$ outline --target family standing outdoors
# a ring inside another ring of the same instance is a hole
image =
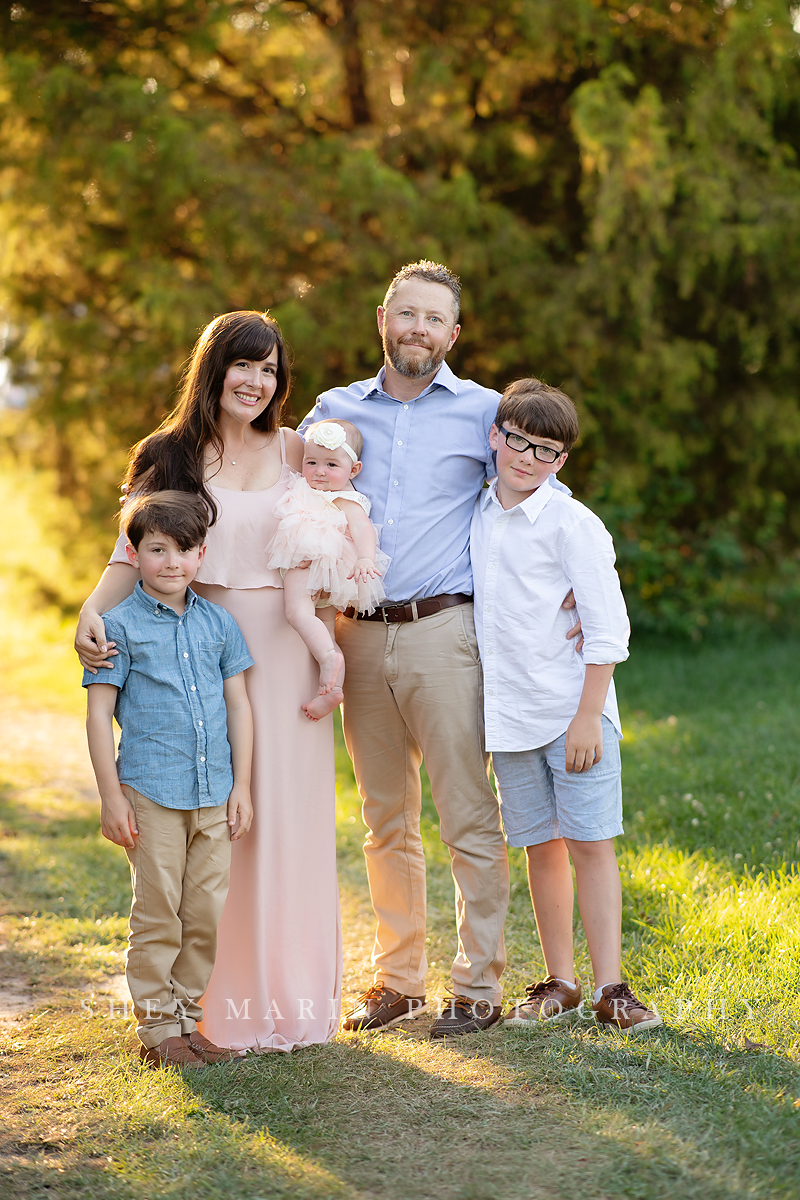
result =
[[[532,900],[548,975],[505,1011],[504,1025],[528,1026],[585,1014],[572,953],[573,861],[595,983],[589,1014],[602,1024],[639,1033],[661,1022],[621,981],[621,889],[612,838],[621,833],[620,726],[612,678],[614,665],[627,657],[628,624],[608,532],[555,478],[579,433],[575,408],[563,392],[532,379],[518,380],[501,395],[453,374],[444,359],[459,335],[459,279],[442,265],[421,260],[397,272],[377,313],[385,360],[377,377],[325,392],[296,432],[279,426],[291,384],[287,354],[276,322],[257,312],[233,312],[212,320],[195,346],[175,411],[130,455],[119,539],[106,571],[82,610],[76,641],[88,694],[87,733],[101,797],[103,833],[128,852],[134,886],[127,971],[144,1062],[195,1068],[243,1055],[325,1042],[340,1028],[341,938],[335,855],[332,709],[342,702],[344,734],[363,804],[367,872],[376,919],[374,981],[341,1024],[349,1032],[384,1028],[426,1012],[426,865],[420,833],[420,764],[425,761],[455,884],[457,943],[450,996],[430,1029],[434,1040],[486,1030],[502,1020],[503,929],[510,889],[505,843],[526,848]],[[123,730],[114,761],[113,715]],[[488,780],[492,761],[500,804]]]

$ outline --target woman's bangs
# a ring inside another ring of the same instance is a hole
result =
[[[239,331],[228,346],[228,352],[226,356],[228,365],[235,360],[242,359],[254,362],[264,361],[271,353],[277,342],[277,335],[275,329],[259,320],[250,323]]]

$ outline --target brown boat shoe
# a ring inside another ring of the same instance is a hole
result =
[[[139,1055],[142,1063],[155,1069],[171,1066],[176,1068],[193,1070],[205,1068],[205,1062],[194,1053],[181,1036],[177,1035],[164,1040],[156,1046],[149,1048],[143,1045],[139,1046]]]
[[[457,995],[451,998],[439,1017],[433,1024],[429,1035],[431,1040],[439,1040],[489,1029],[500,1020],[502,1010],[500,1006],[492,1006],[488,1000],[482,999],[474,1000],[468,997]]]
[[[627,984],[621,983],[603,986],[600,1000],[593,1003],[592,1007],[595,1020],[599,1025],[608,1026],[637,1034],[662,1025],[662,1019],[658,1014],[650,1010],[636,997]]]
[[[342,1029],[349,1032],[356,1031],[365,1031],[389,1028],[400,1022],[417,1017],[428,1010],[425,996],[419,997],[409,997],[389,988],[379,980],[359,998],[355,1008],[344,1016],[342,1023]]]
[[[541,1022],[556,1022],[572,1018],[578,1014],[582,994],[581,985],[577,982],[571,990],[563,981],[549,974],[545,979],[526,987],[527,1000],[516,1004],[505,1016],[503,1025],[514,1027],[531,1027]]]
[[[191,1033],[183,1034],[182,1041],[188,1046],[195,1056],[208,1065],[226,1062],[239,1061],[244,1056],[237,1051],[217,1046],[195,1029]]]

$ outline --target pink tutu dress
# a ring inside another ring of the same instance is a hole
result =
[[[317,600],[317,607],[331,606],[341,611],[349,607],[369,614],[386,598],[381,578],[373,578],[358,584],[350,578],[357,556],[344,511],[335,505],[334,500],[343,499],[360,503],[368,517],[371,506],[369,498],[354,490],[334,492],[314,490],[301,475],[295,475],[287,490],[273,510],[279,521],[278,530],[267,547],[268,567],[284,572],[310,560],[307,589]],[[377,547],[379,531],[376,526],[376,568],[385,576],[391,559]]]

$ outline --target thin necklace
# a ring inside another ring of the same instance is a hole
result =
[[[255,448],[254,452],[258,452],[266,448],[271,443],[271,439],[263,444],[263,445]],[[230,458],[231,465],[237,465],[236,460]],[[243,441],[242,446],[242,450],[244,450],[246,446],[246,442]]]

